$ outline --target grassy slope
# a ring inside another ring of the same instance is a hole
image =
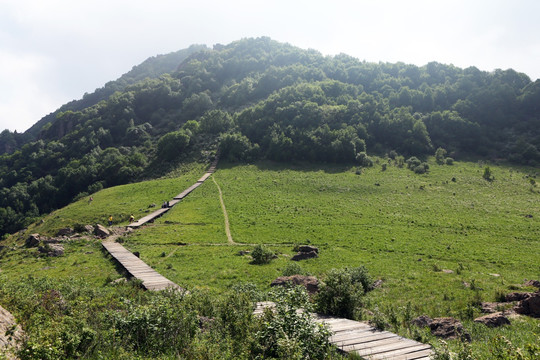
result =
[[[478,299],[494,301],[497,291],[506,291],[528,279],[540,277],[539,192],[531,192],[526,174],[536,170],[497,166],[492,167],[496,180],[490,183],[482,179],[483,167],[473,163],[460,162],[453,166],[432,165],[429,174],[417,175],[409,170],[391,166],[383,173],[379,164],[355,176],[355,169],[341,166],[288,166],[266,162],[241,166],[222,164],[214,176],[221,187],[229,215],[233,239],[239,245],[227,245],[217,187],[211,180],[206,182],[159,220],[125,238],[125,245],[165,276],[185,287],[206,287],[219,293],[237,282],[252,282],[267,289],[271,280],[278,276],[289,262],[294,244],[310,243],[320,248],[320,257],[302,262],[301,267],[319,277],[333,267],[366,265],[372,275],[385,281],[383,288],[373,291],[367,298],[368,308],[397,309],[411,303],[414,315],[451,316],[463,318],[468,304]],[[53,234],[57,228],[76,223],[104,222],[111,212],[119,224],[125,224],[131,212],[138,218],[148,212],[148,204],[169,199],[193,183],[204,172],[201,165],[193,167],[179,178],[158,180],[106,189],[94,195],[94,201],[90,206],[85,198],[48,216],[43,224],[32,226],[20,239],[32,232]],[[107,278],[118,277],[113,264],[103,256],[98,243],[88,240],[67,245],[65,258],[51,259],[36,257],[32,248],[3,254],[1,272],[8,276],[27,274],[61,277],[80,276],[92,279],[97,284],[103,284]],[[538,326],[538,320],[525,318],[502,330],[488,330],[470,323],[469,328],[478,339],[500,332],[511,338],[521,337],[521,341],[529,341],[530,332]],[[250,250],[255,243],[267,244],[281,255],[270,264],[261,266],[250,265],[248,257],[236,255],[239,250]],[[462,282],[473,283],[477,290],[465,287]],[[444,273],[438,269],[451,269],[453,273]]]

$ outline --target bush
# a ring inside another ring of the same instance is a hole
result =
[[[285,276],[300,275],[304,275],[305,273],[304,271],[299,264],[295,262],[292,262],[288,264],[282,272],[282,275]]]
[[[423,174],[427,172],[429,170],[429,166],[428,164],[424,162],[417,166],[413,169],[415,173],[419,174]]]
[[[445,164],[448,165],[453,165],[454,163],[454,159],[450,157],[447,157],[445,160]]]
[[[184,149],[188,146],[190,141],[190,136],[183,130],[172,132],[166,134],[159,139],[157,146],[157,153],[159,158],[167,160],[172,160],[182,153]]]
[[[490,181],[490,182],[494,180],[494,177],[491,170],[489,166],[486,166],[484,170],[483,177],[485,180]]]
[[[333,269],[327,274],[326,278],[320,287],[320,290],[316,297],[317,310],[324,314],[340,316],[348,318],[355,318],[359,311],[362,304],[361,300],[364,293],[372,288],[371,278],[369,276],[364,266],[351,269],[346,268],[342,269]]]
[[[258,325],[259,329],[256,334],[257,344],[256,351],[265,358],[308,359],[325,359],[335,357],[336,350],[329,342],[330,331],[322,324],[314,325],[308,296],[306,290],[302,287],[293,287],[287,288],[279,287],[272,291],[271,296],[276,305],[274,311],[266,310]],[[298,312],[301,307],[304,311]]]
[[[419,159],[413,156],[406,160],[407,168],[413,170],[422,163]]]
[[[372,167],[373,165],[373,160],[368,156],[366,152],[360,152],[356,155],[356,159],[359,164],[363,167]]]
[[[256,245],[251,254],[253,259],[252,262],[254,264],[265,264],[270,263],[272,259],[276,256],[273,252],[262,245]]]

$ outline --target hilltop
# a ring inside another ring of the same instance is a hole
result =
[[[426,157],[442,147],[448,156],[459,159],[473,156],[488,159],[501,159],[534,166],[540,161],[539,107],[540,101],[540,83],[512,70],[498,70],[492,73],[483,72],[473,67],[465,69],[433,62],[421,67],[399,63],[368,63],[343,54],[329,58],[314,50],[304,50],[266,38],[239,40],[227,45],[197,46],[149,59],[120,78],[43,118],[24,134],[15,134],[5,130],[0,137],[0,149],[5,152],[0,158],[0,234],[11,233],[25,226],[42,215],[102,188],[158,177],[167,172],[173,163],[208,159],[219,147],[223,158],[233,161],[252,161],[258,159],[336,163],[363,163],[367,153],[381,155],[393,151],[405,157]]]

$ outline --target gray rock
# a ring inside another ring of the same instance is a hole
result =
[[[431,332],[434,336],[440,337],[446,339],[455,339],[460,338],[470,342],[471,340],[470,334],[465,331],[460,321],[456,319],[449,317],[445,317],[443,318],[438,318],[434,319],[429,325]]]
[[[318,256],[317,252],[313,251],[309,252],[299,252],[291,258],[291,260],[296,261],[298,261],[313,258],[317,258]]]
[[[17,359],[14,355],[14,351],[18,349],[23,341],[25,336],[24,332],[21,328],[16,322],[12,314],[2,307],[0,305],[0,354],[6,356],[6,359]]]
[[[525,286],[530,286],[535,287],[539,289],[540,289],[540,281],[536,280],[529,280],[524,283]]]
[[[422,328],[425,327],[430,326],[430,325],[433,321],[434,320],[425,315],[422,315],[416,318],[411,321],[412,324]]]
[[[474,322],[481,323],[489,327],[498,327],[504,325],[509,325],[510,323],[509,319],[501,312],[497,312],[491,314],[485,315],[481,317],[474,319]]]
[[[41,236],[39,234],[35,233],[36,234],[32,234],[26,239],[25,244],[26,247],[34,247],[38,246],[41,240]]]
[[[84,226],[85,232],[89,233],[93,233],[94,231],[94,227],[91,225],[86,225]]]
[[[69,236],[73,234],[74,233],[74,229],[69,227],[65,228],[63,228],[58,230],[57,235],[58,236]]]
[[[100,224],[96,224],[96,225],[94,228],[94,234],[99,237],[104,238],[109,236],[110,234],[109,230],[102,225]]]
[[[318,248],[313,246],[306,245],[302,245],[298,247],[298,251],[304,253],[309,253],[313,251],[317,253],[319,252]]]
[[[41,246],[38,248],[38,252],[46,254],[49,256],[55,257],[64,255],[64,249],[63,245],[59,244],[46,244],[45,246]]]
[[[514,293],[510,293],[505,296],[505,301],[508,302],[521,301],[526,299],[532,296],[534,294],[532,293],[527,293],[529,292],[524,293],[516,292],[512,292]]]
[[[529,297],[520,301],[518,305],[515,309],[517,313],[524,315],[528,315],[532,317],[536,317],[540,318],[540,293],[534,293]]]

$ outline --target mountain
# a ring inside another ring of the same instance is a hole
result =
[[[216,45],[211,49],[198,45],[172,54],[151,58],[120,78],[43,118],[23,135],[4,131],[0,136],[0,149],[10,152],[0,156],[0,234],[16,231],[41,215],[102,188],[158,176],[180,161],[204,160],[219,148],[222,158],[232,161],[249,161],[263,158],[280,161],[335,162],[368,164],[366,153],[424,157],[442,148],[452,157],[478,156],[487,159],[502,159],[534,166],[540,162],[540,81],[533,82],[525,75],[512,70],[484,72],[472,67],[465,69],[433,62],[421,67],[399,63],[368,63],[343,54],[331,57],[312,50],[304,50],[266,38],[240,40],[227,45]]]

